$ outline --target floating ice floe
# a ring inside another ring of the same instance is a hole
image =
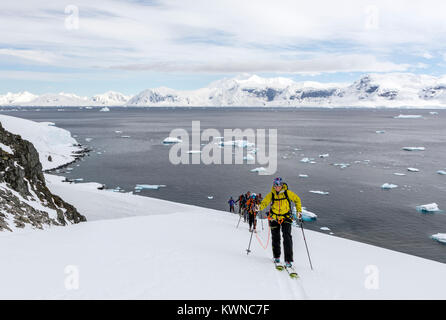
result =
[[[416,208],[417,211],[423,213],[440,213],[443,211],[441,210],[440,210],[437,204],[438,203],[431,203],[429,204],[418,206]]]
[[[387,132],[383,130],[377,130],[379,131],[374,131],[378,134],[383,134]]]
[[[119,134],[123,132],[119,130],[115,130],[115,133]]]
[[[402,150],[409,151],[425,151],[425,147],[403,147]]]
[[[329,156],[328,152],[327,154],[323,154],[319,155],[319,158],[325,158],[329,157]]]
[[[168,137],[163,140],[164,145],[165,144],[169,144],[182,143],[182,140],[178,138],[174,137]]]
[[[306,207],[302,207],[302,220],[307,221],[313,221],[317,219],[317,215],[314,213],[307,210]]]
[[[393,189],[398,187],[398,185],[387,183],[385,183],[380,187],[385,190]]]
[[[432,239],[437,241],[441,243],[445,243],[446,245],[446,233],[438,233],[431,236]]]
[[[312,158],[304,157],[306,158],[301,159],[300,162],[305,163],[315,164],[317,162],[313,161],[316,159]]]
[[[146,190],[144,189],[151,190],[158,190],[163,187],[166,187],[166,185],[155,185],[141,184],[137,184],[134,189],[137,190]]]
[[[211,200],[215,197],[211,196],[206,197],[210,200]]]
[[[444,170],[440,170],[436,172],[438,173],[436,174],[445,175],[446,175],[446,171]]]
[[[320,230],[327,231],[331,231],[331,229],[327,227],[321,227]]]
[[[299,178],[307,178],[310,177],[306,174],[299,174]]]
[[[122,135],[121,138],[131,138],[131,136],[126,135]]]
[[[400,114],[400,115],[393,117],[396,119],[417,119],[422,118],[422,115],[406,115]]]
[[[85,141],[90,142],[94,139],[92,138],[85,138]]]
[[[250,172],[263,172],[267,170],[263,167],[260,167],[250,170]]]
[[[242,148],[254,147],[255,145],[255,143],[251,143],[245,140],[237,140],[233,141],[222,141],[219,143],[221,147],[222,146],[232,146]]]
[[[108,112],[111,110],[107,107],[104,107],[99,110],[101,112]]]
[[[338,167],[342,169],[344,169],[350,166],[350,164],[348,163],[334,163],[333,166]]]
[[[406,169],[410,172],[419,172],[420,170],[416,168],[408,168]]]
[[[315,194],[324,195],[329,195],[329,192],[314,190],[313,190],[308,191]]]
[[[399,176],[406,176],[406,174],[402,173],[394,173],[394,175]]]

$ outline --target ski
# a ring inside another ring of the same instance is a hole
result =
[[[280,271],[283,271],[285,267],[280,263],[281,262],[277,263],[273,261],[275,265],[275,268]]]
[[[298,273],[296,271],[293,266],[289,267],[285,267],[287,266],[283,267],[286,269],[290,277],[294,279],[298,279],[299,277]]]

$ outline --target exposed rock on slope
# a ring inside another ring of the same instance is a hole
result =
[[[22,228],[29,226],[40,229],[50,225],[65,225],[69,223],[78,223],[87,220],[74,207],[50,192],[46,185],[38,152],[32,144],[19,136],[6,131],[0,123],[0,231],[7,230],[12,231],[17,228]]]

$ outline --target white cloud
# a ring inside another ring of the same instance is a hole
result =
[[[79,9],[79,29],[67,30],[65,20],[69,18],[60,2],[37,0],[22,0],[1,3],[0,18],[4,27],[0,31],[0,54],[59,67],[87,68],[92,67],[154,70],[161,71],[219,72],[284,72],[307,73],[363,71],[368,72],[405,71],[409,66],[392,62],[394,48],[404,48],[406,52],[414,48],[425,48],[424,58],[428,59],[432,57],[429,52],[441,49],[446,29],[443,14],[446,10],[446,1],[427,0],[422,3],[399,0],[391,1],[374,1],[373,10],[369,10],[371,1],[355,0],[324,1],[320,0],[306,1],[280,0],[276,1],[204,0],[163,0],[149,5],[143,3],[112,0],[78,0],[74,3]],[[366,28],[372,21],[377,21],[372,28]]]

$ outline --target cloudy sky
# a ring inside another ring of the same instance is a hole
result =
[[[327,82],[346,82],[356,80],[362,73],[377,72],[406,72],[439,75],[446,74],[446,0],[410,0],[374,1],[350,0],[325,1],[277,0],[78,0],[58,1],[50,0],[16,0],[0,2],[0,94],[27,90],[37,94],[48,92],[72,92],[83,95],[90,95],[111,90],[134,94],[146,88],[164,86],[180,89],[193,89],[202,87],[214,80],[243,73],[257,74],[261,76],[282,76],[294,79]]]

